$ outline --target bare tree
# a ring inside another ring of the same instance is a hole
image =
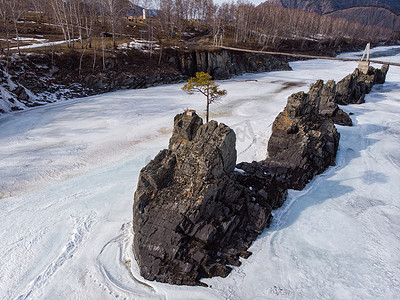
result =
[[[11,19],[13,23],[16,37],[17,44],[17,48],[20,55],[20,41],[18,27],[18,21],[22,16],[25,12],[27,7],[26,6],[26,2],[19,0],[7,0],[6,3],[9,8],[9,11]]]
[[[7,0],[0,0],[0,14],[3,31],[3,32],[5,36],[5,42],[7,61],[7,66],[6,66],[8,69],[8,64],[10,52],[10,45],[9,34],[10,36],[9,21],[8,17],[9,15],[9,8],[7,4]],[[1,44],[0,47],[1,53],[4,53],[4,48]]]
[[[109,22],[112,35],[114,49],[117,46],[116,41],[116,33],[117,29],[120,24],[120,20],[121,14],[125,11],[126,11],[129,6],[129,4],[127,0],[103,0],[103,2],[108,21]]]
[[[68,46],[70,46],[71,38],[69,30],[68,21],[66,10],[66,6],[63,0],[51,0],[50,3],[55,21],[59,28],[61,28],[62,34],[63,32],[64,39],[67,43]]]

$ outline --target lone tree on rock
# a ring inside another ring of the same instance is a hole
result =
[[[191,95],[195,93],[200,93],[204,95],[207,99],[206,122],[210,121],[209,120],[209,105],[227,94],[227,91],[218,89],[219,85],[218,85],[211,79],[212,77],[208,73],[202,72],[197,72],[195,77],[190,78],[187,84],[185,84],[181,89]]]

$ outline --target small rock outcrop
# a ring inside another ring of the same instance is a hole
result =
[[[134,203],[134,252],[143,277],[147,279],[176,284],[197,285],[202,277],[227,276],[231,269],[229,265],[240,265],[239,256],[247,258],[250,254],[247,249],[255,239],[269,224],[272,218],[271,211],[282,205],[286,191],[278,187],[275,181],[268,177],[257,163],[253,167],[245,166],[246,170],[234,171],[236,163],[235,134],[228,126],[212,121],[202,125],[202,119],[193,112],[176,115],[174,122],[174,130],[168,149],[163,150],[141,171]]]
[[[380,70],[369,66],[368,73],[364,74],[358,69],[343,79],[337,84],[331,80],[325,83],[321,80],[312,85],[308,93],[301,92],[291,95],[283,112],[278,115],[273,124],[271,137],[268,142],[267,159],[261,163],[266,167],[265,171],[275,179],[283,188],[301,190],[316,175],[325,171],[330,165],[334,165],[340,137],[334,124],[352,126],[352,121],[348,114],[339,108],[338,104],[358,104],[364,101],[365,94],[368,94],[376,83],[384,83],[389,66],[385,65]]]
[[[386,64],[382,66],[381,69],[375,69],[375,75],[374,83],[377,84],[381,84],[385,83],[386,77],[387,74],[389,69],[389,65]]]
[[[337,83],[336,87],[336,91],[335,102],[340,105],[355,104],[360,104],[365,102],[364,98],[366,94],[370,92],[374,84],[381,84],[385,82],[386,77],[389,67],[388,65],[383,65],[381,69],[376,69],[370,66],[368,70],[367,74],[362,73],[358,68],[351,74],[350,74]]]
[[[324,118],[332,120],[336,124],[346,126],[352,126],[352,121],[348,114],[347,114],[341,109],[339,107],[337,103],[335,103],[336,89],[336,85],[334,81],[330,80],[324,84],[322,80],[318,80],[311,88],[309,92],[310,98],[313,103],[318,103],[319,111],[319,115]]]
[[[319,104],[320,98],[314,95],[317,85],[321,85],[321,81],[311,89],[311,94],[301,92],[291,95],[283,112],[278,115],[273,124],[271,136],[268,143],[268,150],[267,159],[261,163],[267,167],[269,173],[275,177],[277,181],[284,185],[287,189],[302,189],[316,175],[321,173],[327,169],[330,165],[334,165],[340,136],[336,129],[332,120],[322,118],[319,114]]]
[[[359,69],[355,69],[355,71],[347,76],[336,84],[332,79],[325,83],[321,80],[318,80],[310,89],[309,93],[310,97],[310,101],[319,106],[319,113],[321,117],[332,120],[336,124],[344,126],[352,126],[352,121],[349,115],[339,108],[338,104],[342,105],[363,103],[365,95],[370,92],[374,84],[383,84],[385,81],[389,66],[384,64],[381,69],[376,69],[372,67],[369,67],[367,74],[363,74]]]

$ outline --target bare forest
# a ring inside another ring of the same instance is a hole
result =
[[[212,0],[85,0],[0,0],[0,50],[3,55],[9,55],[13,51],[20,51],[20,32],[26,34],[43,33],[36,29],[52,25],[52,30],[47,33],[65,41],[65,47],[79,49],[116,49],[118,45],[127,39],[134,37],[158,42],[161,46],[170,44],[179,45],[179,43],[200,45],[229,46],[236,46],[259,49],[270,49],[279,50],[281,44],[291,40],[300,40],[327,41],[332,45],[345,39],[350,43],[357,41],[387,41],[393,38],[394,34],[391,30],[380,27],[366,26],[359,23],[303,11],[264,4],[257,6],[246,1],[227,2],[221,5],[215,5]],[[27,24],[38,24],[35,30],[27,30]],[[146,17],[143,13],[143,8],[148,8]],[[9,46],[12,39],[17,45]]]

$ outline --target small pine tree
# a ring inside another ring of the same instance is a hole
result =
[[[206,122],[210,121],[209,120],[209,105],[227,94],[227,91],[218,89],[219,87],[211,78],[213,77],[207,73],[201,72],[197,72],[195,77],[190,78],[187,84],[182,87],[182,90],[191,95],[195,93],[200,93],[204,95],[207,99],[206,118]]]

